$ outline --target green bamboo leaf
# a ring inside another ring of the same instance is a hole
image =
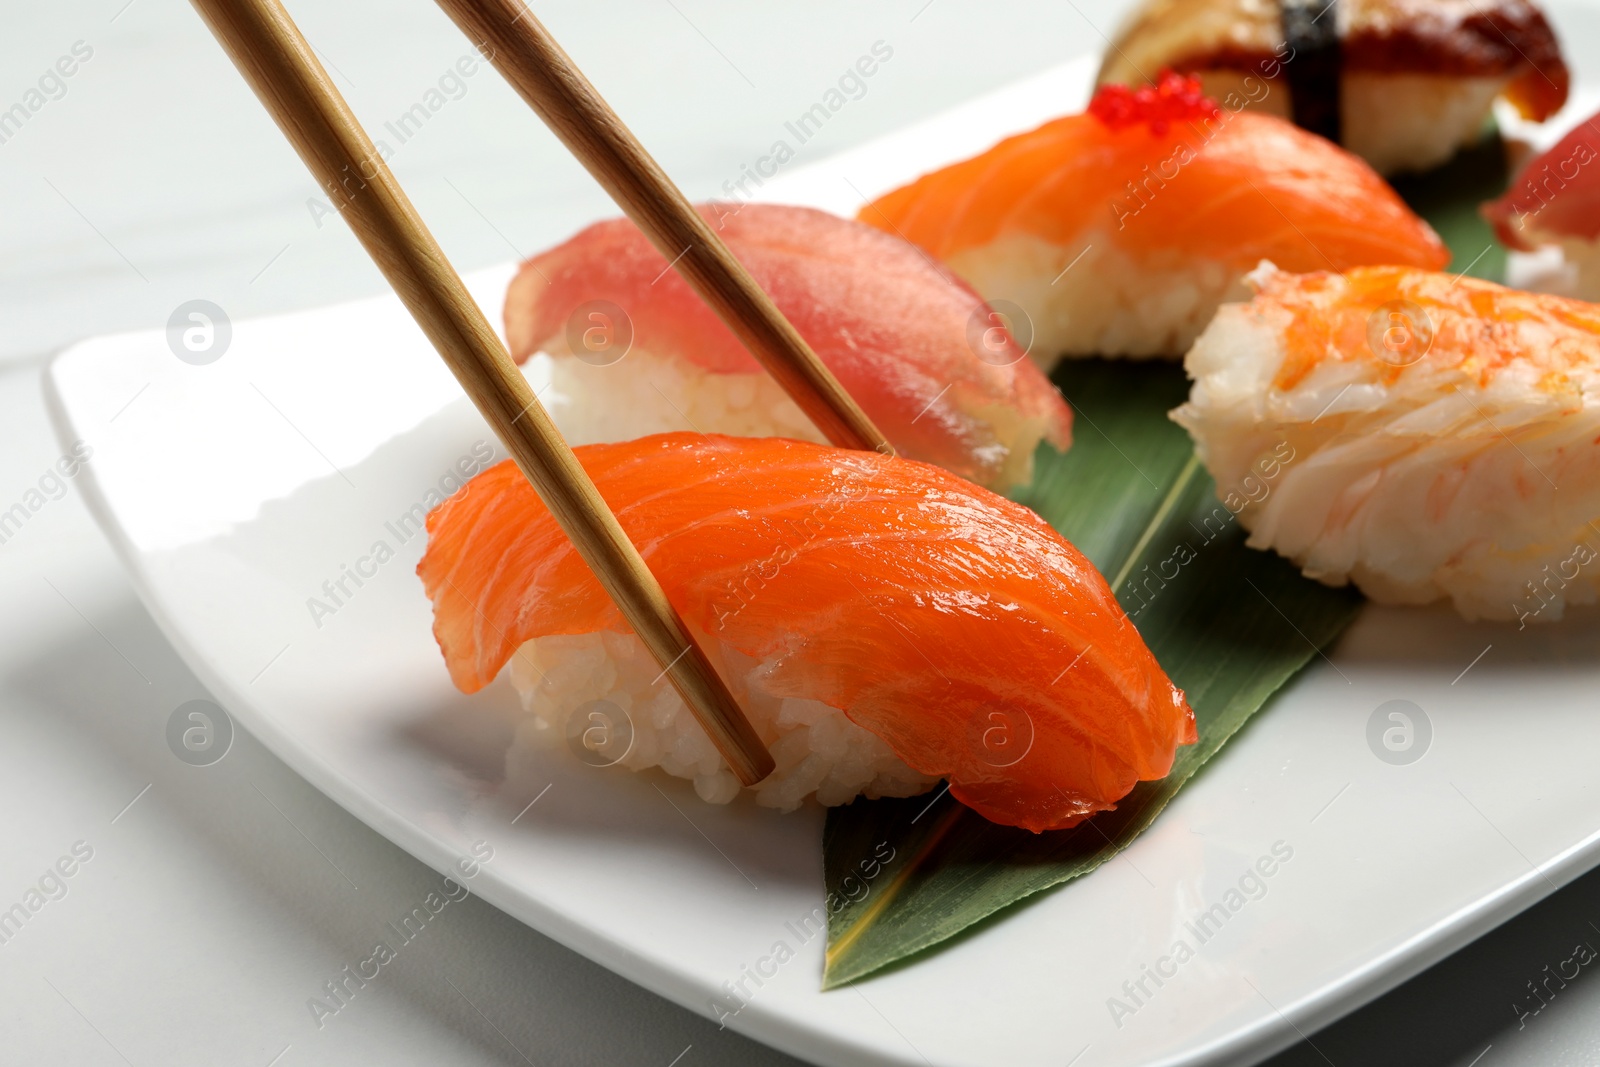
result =
[[[1269,695],[1342,631],[1357,611],[1359,597],[1308,581],[1283,559],[1244,547],[1244,535],[1195,458],[1188,436],[1165,415],[1188,391],[1181,369],[1170,366],[1073,360],[1055,378],[1077,413],[1074,447],[1065,455],[1041,450],[1035,482],[1020,497],[1075,543],[1109,578],[1147,643],[1195,708],[1200,741],[1181,750],[1168,778],[1140,784],[1118,807],[1071,830],[1040,834],[994,825],[946,796],[856,802],[829,812],[824,839],[825,873],[832,909],[824,988],[848,983],[941,942],[1027,896],[1090,872],[1144,830],[1186,781],[1261,707]]]
[[[1058,529],[1103,571],[1153,653],[1195,708],[1199,742],[1181,750],[1167,779],[1139,784],[1119,805],[1071,830],[1038,835],[989,823],[944,794],[857,802],[829,811],[823,840],[830,918],[824,989],[845,985],[931,949],[1035,894],[1088,873],[1111,858],[1149,826],[1174,795],[1279,688],[1340,634],[1359,610],[1359,596],[1313,583],[1276,555],[1249,549],[1182,430],[1165,415],[1187,396],[1187,381],[1177,366],[1091,360],[1065,362],[1053,377],[1075,411],[1074,445],[1066,456],[1041,447],[1034,483],[1017,496]],[[1396,189],[1436,229],[1455,254],[1450,270],[1503,281],[1507,256],[1478,212],[1478,204],[1501,194],[1508,179],[1503,146],[1491,126],[1482,142],[1432,173],[1398,179]]]

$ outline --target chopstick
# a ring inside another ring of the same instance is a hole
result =
[[[279,0],[191,0],[203,19],[324,189],[337,204],[352,229],[639,637],[653,654],[741,782],[752,785],[775,769],[772,757],[666,597],[659,584],[544,409]]]
[[[521,0],[438,0],[439,5],[486,56],[710,307],[737,336],[827,438],[836,446],[892,453],[894,449],[827,368],[544,27]]]

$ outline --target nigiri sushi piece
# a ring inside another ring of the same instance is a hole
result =
[[[710,204],[699,208],[755,279],[898,450],[998,490],[1030,481],[1034,452],[1042,439],[1061,451],[1070,444],[1071,410],[973,289],[901,239],[822,211],[780,204]],[[602,221],[523,265],[507,292],[504,319],[511,353],[519,363],[541,349],[553,358],[555,415],[572,441],[597,442],[683,429],[822,440],[813,425],[630,220]],[[631,334],[631,349],[623,347],[612,318]],[[626,352],[627,361],[614,371],[608,364]]]
[[[1030,317],[1035,340],[1031,352],[1047,369],[1059,356],[1181,357],[1224,300],[1247,298],[1241,277],[1264,258],[1297,272],[1383,263],[1439,268],[1450,260],[1442,242],[1365,163],[1327,141],[1274,117],[1222,108],[1200,93],[1197,81],[1168,74],[1157,87],[1102,89],[1085,113],[1058,119],[890,193],[862,210],[861,220],[908,238],[944,261],[992,302],[1011,301]]]
[[[1484,216],[1492,222],[1502,243],[1518,251],[1531,252],[1545,246],[1558,246],[1571,275],[1563,284],[1570,294],[1586,300],[1600,300],[1600,167],[1592,166],[1600,157],[1600,112],[1578,125],[1549,150],[1529,161],[1516,176],[1503,196],[1483,207]]]
[[[1495,98],[1504,97],[1528,119],[1542,121],[1565,104],[1570,78],[1556,36],[1540,8],[1528,0],[1147,0],[1133,12],[1107,51],[1098,84],[1141,84],[1149,73],[1167,67],[1198,74],[1206,90],[1220,97],[1237,96],[1253,109],[1283,117],[1347,147],[1384,174],[1435,167],[1480,137]]]
[[[1037,831],[1067,827],[1116,804],[1137,782],[1168,774],[1177,746],[1195,740],[1193,715],[1091,564],[1031,511],[928,464],[786,439],[674,433],[575,449],[580,460],[771,750],[778,770],[754,787],[756,802],[788,811],[809,797],[830,806],[864,795],[914,795],[947,777],[953,796],[992,820]],[[434,631],[455,684],[469,694],[487,684],[510,661],[512,683],[551,744],[572,733],[572,716],[600,701],[629,724],[627,744],[600,750],[608,762],[690,778],[705,801],[727,803],[741,787],[518,470],[508,462],[480,474],[429,516],[429,545],[418,569],[435,609]]]
[[[1565,605],[1593,603],[1600,582],[1600,370],[1600,305],[1506,288],[1468,277],[1391,267],[1292,276],[1266,265],[1251,278],[1258,292],[1250,302],[1225,306],[1186,357],[1192,395],[1172,416],[1188,429],[1224,500],[1215,517],[1219,529],[1235,514],[1255,547],[1274,550],[1329,585],[1353,582],[1374,601],[1417,605],[1448,598],[1464,617],[1542,622],[1560,617]]]

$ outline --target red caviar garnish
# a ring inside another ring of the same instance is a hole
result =
[[[1147,123],[1153,135],[1161,136],[1167,133],[1172,123],[1214,117],[1221,112],[1216,101],[1204,95],[1198,78],[1191,75],[1180,75],[1169,69],[1162,69],[1154,85],[1144,85],[1134,89],[1124,85],[1108,85],[1098,90],[1087,110],[1113,131]]]

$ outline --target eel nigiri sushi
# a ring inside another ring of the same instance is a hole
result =
[[[1254,109],[1293,119],[1300,125],[1345,146],[1384,173],[1432,168],[1479,138],[1496,96],[1504,96],[1528,119],[1541,122],[1565,103],[1570,81],[1557,38],[1539,7],[1528,0],[1148,0],[1135,10],[1106,53],[1098,82],[1136,84],[1164,66],[1198,74],[1207,90],[1221,97],[1236,93]]]
[[[1562,287],[1583,300],[1600,300],[1600,167],[1593,166],[1600,157],[1600,114],[1595,114],[1573,129],[1558,143],[1523,167],[1502,197],[1484,206],[1483,213],[1494,224],[1500,240],[1510,248],[1529,253],[1543,246],[1558,246],[1572,275]]]
[[[1181,356],[1224,300],[1248,297],[1241,278],[1264,258],[1296,272],[1383,263],[1440,268],[1450,259],[1440,240],[1365,163],[1327,141],[1270,116],[1224,109],[1200,93],[1197,81],[1168,74],[1158,87],[1102,89],[1085,113],[1060,118],[890,193],[862,210],[862,220],[908,238],[944,261],[989,300],[1017,303],[1032,320],[1034,356],[1047,366],[1065,355]]]
[[[747,713],[776,760],[777,770],[755,787],[757,803],[788,810],[810,796],[830,806],[864,795],[914,795],[947,777],[953,796],[992,820],[1037,831],[1067,827],[1112,806],[1138,782],[1168,774],[1177,746],[1195,740],[1193,715],[1091,564],[1031,511],[925,463],[792,440],[678,433],[576,448],[580,460]],[[507,462],[480,474],[428,517],[429,544],[418,569],[435,609],[435,633],[456,686],[469,693],[483,687],[507,664],[528,710],[558,745],[577,707],[606,700],[632,721],[631,745],[615,760],[635,771],[655,766],[693,783],[707,802],[728,802],[740,789],[710,742],[518,470]]]
[[[810,208],[762,204],[707,204],[700,208],[741,262],[898,450],[998,490],[1029,481],[1035,449],[1043,439],[1062,451],[1070,444],[1071,411],[977,294],[910,244],[858,223]],[[630,220],[619,219],[595,225],[524,264],[506,294],[505,323],[511,354],[520,363],[540,349],[552,356],[555,393],[578,402],[551,401],[558,420],[573,441],[596,442],[682,429],[820,440],[816,429]],[[632,344],[621,370],[593,366],[621,356],[607,313],[626,317]]]
[[[1173,417],[1188,429],[1225,499],[1219,525],[1235,512],[1255,547],[1273,549],[1329,585],[1352,581],[1373,600],[1416,605],[1447,597],[1468,618],[1547,620],[1560,617],[1565,604],[1593,603],[1600,584],[1600,526],[1600,305],[1510,289],[1468,277],[1390,267],[1294,276],[1265,267],[1252,278],[1258,291],[1251,302],[1224,307],[1185,360],[1193,392]]]

